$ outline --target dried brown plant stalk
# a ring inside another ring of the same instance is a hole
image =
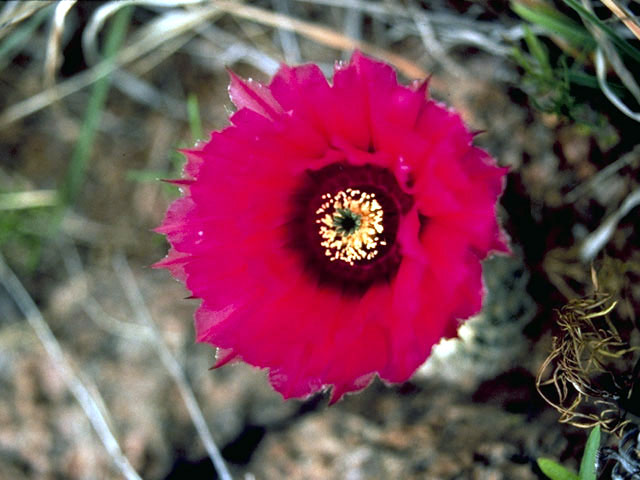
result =
[[[624,418],[623,410],[619,405],[623,396],[628,395],[629,387],[626,377],[615,372],[614,367],[616,362],[628,360],[627,356],[640,348],[631,347],[621,336],[609,318],[609,314],[617,304],[609,294],[596,292],[593,296],[571,301],[558,312],[558,322],[561,332],[559,336],[553,338],[552,351],[541,367],[536,380],[536,386],[541,396],[562,415],[558,421],[582,428],[591,428],[597,425],[609,432],[620,435],[629,421]],[[544,388],[553,385],[552,389]],[[597,290],[597,282],[593,279]]]
[[[232,1],[220,0],[214,3],[217,8],[237,17],[244,18],[256,22],[294,32],[330,47],[343,50],[357,49],[377,57],[390,63],[409,78],[416,79],[431,78],[430,84],[435,87],[441,86],[438,79],[429,74],[418,65],[405,57],[369,43],[351,38],[330,28],[308,22],[278,13]]]
[[[640,25],[628,8],[616,0],[601,0],[604,5],[623,22],[626,27],[636,36],[636,38],[640,39]]]

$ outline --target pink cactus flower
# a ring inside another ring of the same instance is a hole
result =
[[[196,340],[218,346],[216,367],[237,359],[269,371],[270,383],[284,398],[303,397],[330,387],[332,404],[346,393],[364,388],[376,374],[386,382],[405,382],[424,361],[440,338],[455,336],[460,321],[480,311],[484,294],[481,261],[491,252],[509,252],[508,242],[496,219],[496,203],[503,190],[506,172],[484,151],[472,145],[472,135],[458,114],[426,96],[427,82],[400,85],[392,67],[356,52],[348,63],[336,65],[332,82],[328,82],[317,65],[282,66],[268,85],[231,75],[229,91],[237,110],[230,118],[231,125],[212,134],[207,142],[185,152],[187,161],[181,181],[182,197],[172,203],[158,232],[165,235],[172,246],[166,258],[154,266],[167,269],[202,301],[195,315]]]

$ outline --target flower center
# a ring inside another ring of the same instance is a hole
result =
[[[321,240],[320,245],[325,248],[325,255],[332,261],[340,260],[353,266],[356,261],[371,260],[378,255],[382,246],[386,246],[386,241],[380,237],[384,230],[383,222],[384,210],[376,198],[376,194],[356,189],[348,188],[335,194],[327,193],[321,196],[324,201],[315,213],[317,217],[316,222],[319,226],[318,234]]]
[[[289,228],[291,249],[299,252],[307,270],[317,277],[319,281],[346,290],[361,294],[371,283],[389,280],[396,272],[401,262],[401,252],[396,238],[401,219],[412,207],[413,199],[398,184],[392,172],[385,168],[372,165],[355,166],[345,162],[338,162],[317,170],[309,170],[301,180],[300,188],[292,198],[292,209]]]

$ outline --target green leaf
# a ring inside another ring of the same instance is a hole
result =
[[[600,426],[599,425],[592,429],[587,441],[580,466],[579,476],[580,480],[596,480],[597,476],[595,466],[597,453],[600,446],[600,436],[601,438]]]
[[[188,94],[187,103],[187,108],[189,123],[190,130],[193,142],[195,142],[203,139],[203,136],[201,123],[201,119],[199,111],[199,106],[197,97],[194,93]]]
[[[539,467],[546,476],[553,480],[581,480],[578,476],[561,465],[552,460],[544,458],[539,458],[537,461]]]
[[[564,38],[575,46],[582,47],[591,50],[595,49],[596,43],[594,39],[591,35],[585,28],[557,10],[550,5],[542,4],[537,5],[533,8],[528,7],[518,1],[511,1],[511,9],[522,18],[531,23],[539,26],[549,32],[557,34]]]

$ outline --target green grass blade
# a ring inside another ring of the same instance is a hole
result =
[[[197,97],[194,93],[188,94],[187,103],[187,110],[190,129],[191,134],[193,142],[195,142],[203,139],[203,134],[202,130],[201,117],[199,111],[199,106]]]
[[[580,480],[596,480],[597,474],[595,466],[597,453],[600,446],[600,436],[601,438],[600,426],[599,425],[592,429],[587,441],[580,466],[579,476]]]
[[[96,131],[101,119],[104,106],[110,87],[110,77],[106,76],[100,79],[93,85],[80,134],[73,151],[63,191],[63,197],[66,204],[71,204],[77,196],[84,181],[91,153]],[[116,14],[106,39],[104,55],[107,61],[113,60],[125,36],[133,9],[133,7],[124,7]]]
[[[158,170],[147,170],[131,169],[126,172],[126,180],[131,181],[145,183],[145,182],[154,183],[158,182],[158,180],[167,178],[167,172]]]
[[[533,74],[534,70],[532,66],[529,61],[525,55],[518,47],[514,47],[511,53],[514,60],[524,69],[527,74]]]
[[[640,64],[640,50],[636,48],[631,44],[621,37],[606,23],[574,0],[563,0],[565,4],[571,7],[583,17],[605,32],[610,39],[621,53],[622,52]]]
[[[538,62],[544,77],[550,80],[553,78],[553,72],[549,60],[548,54],[545,47],[536,36],[532,33],[530,29],[525,26],[524,30],[525,32],[525,41],[529,50]]]
[[[587,87],[595,89],[600,88],[596,77],[592,75],[583,72],[572,70],[568,70],[567,75],[570,82],[576,85]]]
[[[522,18],[531,23],[539,26],[551,33],[557,34],[576,46],[590,50],[594,50],[597,44],[595,40],[585,28],[552,7],[544,5],[539,5],[534,9],[528,7],[517,1],[511,1],[511,9]]]
[[[577,475],[566,469],[566,468],[552,460],[544,458],[539,458],[537,461],[539,467],[542,471],[549,479],[554,480],[581,480]]]

